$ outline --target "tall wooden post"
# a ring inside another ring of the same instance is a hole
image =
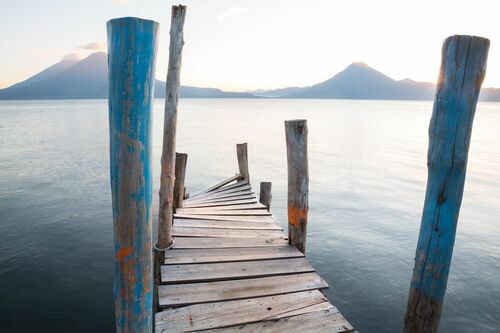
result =
[[[173,196],[175,176],[176,129],[177,119],[177,109],[179,96],[182,47],[184,43],[183,36],[183,29],[186,11],[186,6],[178,5],[180,6],[172,6],[170,34],[169,59],[166,86],[166,92],[164,116],[163,143],[161,162],[160,189],[159,196],[158,239],[155,248],[155,281],[157,286],[160,282],[161,264],[163,264],[165,256],[164,251],[172,245]]]
[[[185,188],[184,184],[185,180],[185,176],[187,160],[187,154],[183,153],[176,153],[175,168],[175,174],[174,197],[174,208],[182,208],[184,205],[184,200]]]
[[[153,266],[151,250],[152,246],[152,221],[151,200],[152,196],[151,139],[152,118],[151,114],[154,86],[158,22],[130,17],[107,21],[108,43],[110,162],[110,171],[113,211],[115,266],[114,292],[116,327],[116,332],[152,332]]]
[[[236,145],[237,151],[237,155],[239,170],[240,176],[241,174],[241,179],[246,180],[250,184],[249,175],[248,160],[247,143],[241,143],[243,144],[238,144]]]
[[[443,46],[441,67],[429,130],[428,167],[427,187],[419,236],[415,258],[415,263],[405,318],[404,332],[437,332],[446,288],[452,255],[459,212],[463,193],[471,132],[478,97],[486,69],[489,40],[480,37],[462,36],[453,36],[446,39]]]
[[[308,129],[306,120],[292,120],[290,121],[285,121],[285,125],[287,152],[288,178],[288,231],[289,243],[295,246],[303,253],[305,253],[306,241],[306,234],[308,214],[308,187],[309,183],[308,168],[307,141]]]
[[[267,207],[267,210],[270,211],[271,202],[272,198],[271,189],[272,183],[270,182],[261,182],[260,185],[260,189],[259,202]]]

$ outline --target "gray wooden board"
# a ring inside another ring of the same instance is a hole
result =
[[[212,237],[219,238],[224,237],[237,238],[260,237],[258,238],[280,237],[286,237],[281,230],[240,229],[224,229],[212,228],[190,227],[186,227],[178,226],[174,223],[172,235],[175,237],[179,236],[186,237]]]
[[[192,203],[194,204],[185,203],[184,207],[186,208],[217,207],[228,207],[228,208],[234,205],[238,205],[253,204],[257,203],[257,199],[254,197],[255,198],[247,199],[242,199],[225,201],[219,202],[199,203],[200,204]]]
[[[205,220],[189,219],[175,219],[175,226],[188,227],[211,228],[234,229],[258,229],[279,230],[283,230],[280,225],[275,222],[253,222],[231,221]]]
[[[232,196],[219,198],[203,199],[188,202],[187,204],[192,204],[211,203],[220,202],[231,201],[240,200],[253,199],[257,197],[252,193],[251,194],[245,193],[243,194],[234,195]]]
[[[193,195],[193,196],[197,196],[204,193],[213,191],[233,182],[233,181],[237,181],[241,176],[242,175],[237,174],[236,175],[229,178],[207,189]]]
[[[288,246],[288,241],[281,237],[251,238],[221,238],[213,239],[215,238],[187,237],[175,237],[174,249],[199,249],[222,248],[237,248],[260,247]]]
[[[294,274],[310,272],[314,272],[314,268],[309,263],[305,257],[300,258],[286,258],[266,260],[248,261],[221,263],[216,263],[173,265],[162,265],[161,270],[161,282],[168,284],[188,282],[201,282],[227,280],[246,278]]]
[[[227,185],[211,191],[210,192],[206,192],[206,190],[198,193],[192,196],[191,198],[195,198],[200,197],[209,193],[218,193],[226,190],[243,186],[248,185],[248,182],[246,181],[238,181],[238,182]]]
[[[212,215],[202,215],[180,214],[174,214],[174,225],[176,219],[180,218],[181,219],[189,219],[210,220],[233,221],[244,221],[249,222],[253,221],[258,222],[275,222],[276,220],[271,216],[234,216]]]
[[[192,201],[201,200],[201,198],[212,198],[225,195],[230,194],[246,191],[248,191],[247,192],[252,190],[252,187],[249,185],[244,185],[242,186],[234,187],[227,189],[220,189],[216,191],[205,193],[198,196],[189,198],[189,201]]]
[[[181,332],[203,330],[251,323],[269,319],[281,318],[299,314],[308,313],[315,310],[317,305],[333,308],[324,295],[318,290],[301,292],[231,301],[202,304],[197,304],[180,308],[169,309],[159,312],[155,315],[156,327],[156,332]]]
[[[327,288],[328,284],[320,276],[315,273],[304,273],[300,274],[289,275],[236,280],[166,285],[162,285],[158,286],[159,303],[161,307],[178,306],[202,303],[215,302],[274,295],[317,289]]]
[[[187,211],[191,211],[196,212],[200,211],[202,212],[206,210],[224,211],[237,210],[266,210],[267,208],[263,204],[259,203],[247,203],[245,204],[223,205],[219,206],[207,207],[189,207],[179,208],[175,211],[178,213],[182,213]]]
[[[295,316],[285,317],[278,320],[271,319],[243,325],[237,325],[229,327],[206,330],[204,332],[216,333],[220,332],[229,333],[280,333],[284,332],[291,333],[302,333],[306,332],[323,333],[347,333],[354,332],[352,325],[340,314],[336,308],[307,313]]]
[[[195,215],[215,215],[238,216],[269,216],[272,214],[265,209],[257,209],[235,210],[219,210],[207,208],[208,209],[198,209],[180,208],[176,210],[176,214]]]
[[[244,261],[270,259],[304,257],[303,253],[298,251],[296,247],[287,245],[289,246],[269,247],[230,248],[192,249],[179,250],[174,248],[165,252],[165,264],[169,265],[174,264],[210,263],[223,262]]]
[[[256,196],[254,192],[250,190],[246,190],[244,191],[240,191],[232,193],[222,193],[207,197],[202,197],[198,199],[196,198],[191,199],[193,200],[189,200],[190,203],[195,202],[202,202],[215,200],[231,198],[238,197],[246,195],[252,195]]]

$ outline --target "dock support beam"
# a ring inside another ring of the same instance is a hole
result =
[[[271,182],[261,182],[260,185],[260,189],[259,202],[267,207],[267,210],[270,211],[271,202],[272,198],[271,188],[272,184]]]
[[[455,238],[456,229],[463,192],[471,133],[478,96],[485,75],[489,41],[485,38],[466,36],[451,36],[444,41],[441,66],[432,116],[429,127],[428,170],[427,186],[420,231],[415,258],[415,263],[405,318],[404,332],[437,332],[447,283]]]
[[[108,42],[109,100],[110,167],[114,233],[115,269],[114,291],[116,332],[152,332],[152,311],[153,292],[152,230],[152,213],[151,209],[152,187],[151,149],[152,107],[154,85],[158,23],[148,20],[129,17],[107,21]]]
[[[301,252],[305,254],[308,211],[308,187],[309,183],[308,168],[307,140],[308,130],[306,120],[291,120],[285,122],[286,143],[287,147],[288,185],[288,231],[289,243],[297,247]]]
[[[163,143],[161,162],[160,188],[159,199],[158,234],[155,255],[155,278],[156,286],[160,285],[160,268],[164,261],[165,255],[164,251],[173,245],[172,237],[173,203],[174,198],[175,164],[176,140],[177,113],[180,85],[180,76],[182,49],[184,44],[183,35],[183,29],[186,11],[186,6],[178,5],[180,6],[172,6],[171,17],[170,36],[169,57],[166,87],[166,92],[164,116]]]
[[[236,145],[237,151],[237,155],[239,170],[240,175],[242,180],[246,180],[249,184],[250,182],[249,177],[248,156],[247,147],[247,143],[241,143],[243,144],[238,144]]]
[[[183,153],[176,153],[175,166],[175,174],[174,197],[174,208],[183,208],[184,204],[185,186],[184,187],[185,180],[185,176],[187,160],[187,154]]]

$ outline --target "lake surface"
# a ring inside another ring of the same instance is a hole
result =
[[[194,193],[234,174],[237,170],[235,143],[249,142],[250,179],[257,188],[260,181],[273,181],[272,211],[286,228],[286,152],[283,120],[306,117],[309,128],[310,204],[307,251],[310,261],[331,286],[327,293],[331,300],[360,332],[401,332],[425,192],[426,172],[427,129],[432,107],[431,102],[331,100],[270,100],[189,99],[181,101],[178,128],[178,151],[189,153],[186,180],[188,192]],[[113,279],[113,235],[109,178],[107,100],[72,101],[0,101],[0,332],[114,332]],[[451,270],[441,323],[441,332],[500,332],[500,103],[481,103],[478,107],[471,143],[468,172]],[[154,194],[158,193],[163,101],[156,99],[154,115]],[[155,194],[154,215],[159,210]]]

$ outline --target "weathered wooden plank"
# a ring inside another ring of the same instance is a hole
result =
[[[207,208],[208,209],[178,209],[177,212],[178,214],[189,215],[212,215],[233,216],[272,216],[267,210],[258,208],[259,209],[235,210],[219,210]]]
[[[271,191],[272,183],[270,182],[261,182],[260,185],[260,189],[259,202],[264,205],[266,207],[268,211],[270,211],[272,196]]]
[[[245,204],[238,204],[232,205],[201,207],[188,207],[182,208],[186,210],[183,210],[178,213],[182,213],[186,211],[191,211],[191,210],[195,212],[199,210],[201,211],[209,209],[216,210],[248,210],[258,209],[262,210],[267,208],[267,207],[260,203],[249,203]]]
[[[248,184],[240,186],[227,189],[223,188],[222,188],[218,190],[200,195],[191,199],[188,200],[190,201],[195,201],[203,199],[216,197],[221,195],[234,193],[251,190],[252,188]]]
[[[175,219],[175,226],[186,227],[213,228],[238,229],[259,229],[278,230],[282,230],[281,226],[275,222],[253,222],[231,221],[205,220],[187,219]]]
[[[272,318],[278,318],[287,317],[294,314],[300,314],[312,312],[316,309],[311,307],[319,305],[325,306],[324,304],[331,306],[325,296],[319,290],[314,290],[281,295],[269,296],[240,300],[203,304],[197,304],[180,308],[170,309],[165,310],[156,314],[156,332],[179,332],[194,331],[226,327],[251,323]]]
[[[153,301],[152,256],[152,240],[151,229],[153,222],[150,212],[152,202],[151,141],[154,81],[157,45],[157,34],[159,23],[132,17],[126,17],[107,21],[109,84],[109,104],[110,170],[114,232],[114,256],[115,260],[114,291],[116,332],[150,332],[153,320],[151,305]]]
[[[429,145],[427,158],[428,178],[420,232],[415,257],[415,261],[405,321],[404,332],[437,332],[452,256],[459,213],[463,194],[470,140],[477,101],[486,71],[487,58],[490,40],[474,36],[453,36],[446,39],[443,45],[441,66],[437,89],[429,130]]]
[[[162,283],[168,284],[186,282],[204,282],[211,281],[230,280],[242,278],[251,278],[269,276],[294,274],[310,272],[314,272],[314,269],[304,257],[300,258],[273,259],[269,260],[246,261],[223,263],[217,263],[173,265],[163,265],[161,269],[162,273]]]
[[[174,210],[177,210],[177,208],[182,208],[184,204],[185,188],[185,176],[187,160],[187,154],[181,153],[176,153],[175,162],[175,170],[174,193]]]
[[[306,332],[323,333],[349,333],[354,332],[352,325],[339,313],[337,309],[333,308],[327,310],[312,312],[295,316],[285,317],[278,320],[266,320],[244,325],[238,325],[229,327],[206,330],[204,332],[216,333],[220,332],[231,333],[280,333],[284,332],[291,333],[302,333]]]
[[[214,242],[214,238],[175,237],[175,242],[174,249],[199,249],[222,248],[237,248],[260,247],[288,246],[288,241],[281,237],[252,238],[217,238]]]
[[[178,226],[175,223],[173,230],[173,236],[190,237],[205,237],[212,238],[210,237],[221,238],[227,237],[232,238],[239,238],[258,237],[262,238],[275,237],[285,237],[281,230],[265,230],[253,229],[255,230],[247,229],[223,229],[213,228],[191,227],[186,227]]]
[[[225,193],[226,192],[219,193],[205,197],[195,198],[191,200],[190,198],[189,202],[191,203],[209,201],[220,199],[225,199],[234,197],[238,197],[248,195],[255,195],[253,191],[246,189],[248,190],[236,191]]]
[[[226,200],[224,201],[207,202],[197,203],[193,203],[191,204],[185,203],[185,208],[189,208],[210,207],[219,207],[226,206],[239,205],[246,204],[257,203],[257,201],[255,197],[251,197],[247,199]]]
[[[293,246],[281,246],[277,247],[261,247],[239,248],[196,249],[177,250],[177,249],[166,251],[165,264],[180,264],[203,263],[242,261],[273,259],[286,258],[303,257],[304,255]]]
[[[210,220],[233,221],[238,221],[253,222],[251,221],[260,222],[274,222],[276,221],[273,216],[235,216],[213,215],[202,215],[180,214],[175,214],[174,216],[175,218],[190,219],[199,219]]]
[[[238,144],[236,145],[237,151],[237,157],[239,169],[239,173],[241,174],[241,178],[246,181],[250,183],[249,177],[248,156],[247,143],[241,143],[243,144]]]
[[[304,273],[291,275],[268,277],[237,280],[169,285],[162,285],[158,286],[159,299],[161,307],[189,305],[192,304],[225,301],[275,295],[310,290],[327,288],[328,284],[320,276],[315,273]]]
[[[244,194],[242,195],[235,196],[233,197],[221,198],[205,200],[195,201],[191,202],[194,204],[217,203],[218,202],[232,201],[241,200],[254,199],[256,203],[256,196],[253,194]]]
[[[202,194],[210,192],[218,189],[226,185],[238,180],[240,177],[241,179],[241,175],[237,174],[225,180],[224,180],[217,184],[209,188],[202,191],[191,196],[189,197],[192,198],[193,198]]]

